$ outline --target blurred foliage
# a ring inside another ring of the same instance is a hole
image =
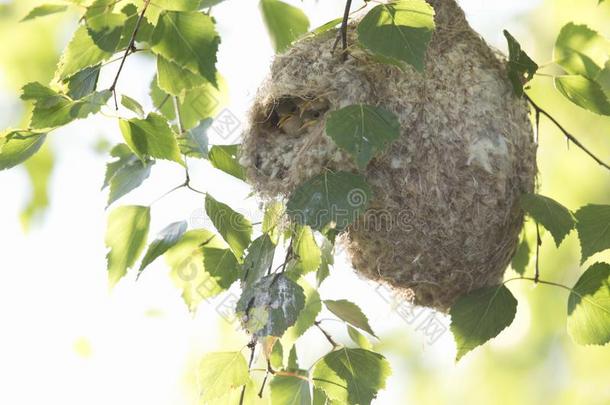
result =
[[[59,15],[23,22],[19,22],[33,7],[40,2],[32,0],[19,0],[0,5],[0,73],[4,78],[0,82],[0,87],[4,91],[14,94],[15,100],[24,84],[33,81],[48,82],[52,79],[61,48],[61,35],[71,19],[69,15]],[[32,224],[43,215],[49,204],[48,188],[54,166],[54,155],[51,147],[47,144],[31,159],[24,166],[31,185],[31,192],[24,206],[21,217],[24,230],[29,230]],[[8,123],[15,127],[26,125],[29,111],[25,111],[24,115],[10,116]]]

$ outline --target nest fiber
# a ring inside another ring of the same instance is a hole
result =
[[[425,72],[420,73],[409,67],[405,70],[377,62],[355,44],[345,62],[333,48],[338,32],[303,39],[273,61],[270,75],[256,97],[245,133],[241,161],[254,188],[263,196],[287,196],[304,182],[328,169],[357,172],[353,157],[337,147],[325,132],[327,112],[358,103],[381,106],[397,115],[401,125],[401,135],[383,153],[372,160],[363,173],[375,193],[367,212],[343,236],[354,267],[363,276],[389,284],[417,304],[445,311],[464,293],[499,282],[516,248],[524,217],[518,202],[521,194],[534,191],[536,149],[526,102],[514,96],[506,71],[506,63],[469,26],[462,11],[454,0],[430,1],[436,11],[436,30],[427,52]],[[349,27],[350,44],[357,43],[356,27]]]

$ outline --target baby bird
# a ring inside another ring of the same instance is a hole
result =
[[[311,98],[311,99],[292,97],[284,97],[279,100],[274,108],[270,119],[273,125],[280,129],[282,133],[290,135],[301,135],[310,127],[318,123],[323,114],[328,110],[328,104],[325,100]]]

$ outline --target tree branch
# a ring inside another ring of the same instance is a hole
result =
[[[119,78],[124,66],[126,59],[131,52],[133,52],[136,39],[138,33],[151,0],[145,0],[142,11],[139,16],[137,21],[133,32],[128,45],[122,58],[120,65],[113,82],[109,90],[113,93],[115,104],[116,109],[118,110],[118,105],[116,93],[116,88]]]
[[[347,34],[348,25],[350,13],[352,2],[352,0],[347,0],[346,3],[345,10],[341,27],[341,31],[342,47],[344,55],[343,54],[344,59],[347,57],[346,52],[348,47]]]
[[[549,113],[543,109],[529,97],[529,95],[525,94],[525,97],[535,110],[537,118],[537,122],[539,122],[539,115],[541,114],[547,117],[564,135],[568,140],[573,143],[584,152],[594,160],[600,165],[606,169],[610,170],[610,166],[602,160],[586,147],[573,135],[564,127]]]

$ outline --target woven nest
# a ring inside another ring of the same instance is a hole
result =
[[[505,60],[492,50],[468,24],[462,11],[454,0],[428,1],[435,7],[437,28],[428,49],[425,72],[421,74],[411,68],[403,71],[393,66],[378,63],[354,44],[346,61],[333,48],[337,32],[301,40],[273,61],[269,78],[259,91],[251,111],[248,128],[245,132],[241,160],[256,191],[265,196],[287,196],[302,183],[327,169],[357,172],[352,156],[337,148],[325,132],[326,113],[353,104],[362,103],[382,106],[399,117],[402,135],[383,153],[370,162],[364,173],[375,194],[366,214],[345,232],[343,238],[356,271],[365,277],[387,283],[419,305],[446,311],[458,297],[472,290],[499,282],[516,248],[524,217],[518,203],[520,195],[533,191],[536,172],[536,150],[526,102],[515,97],[507,77]],[[350,44],[358,42],[353,24],[349,29]]]

